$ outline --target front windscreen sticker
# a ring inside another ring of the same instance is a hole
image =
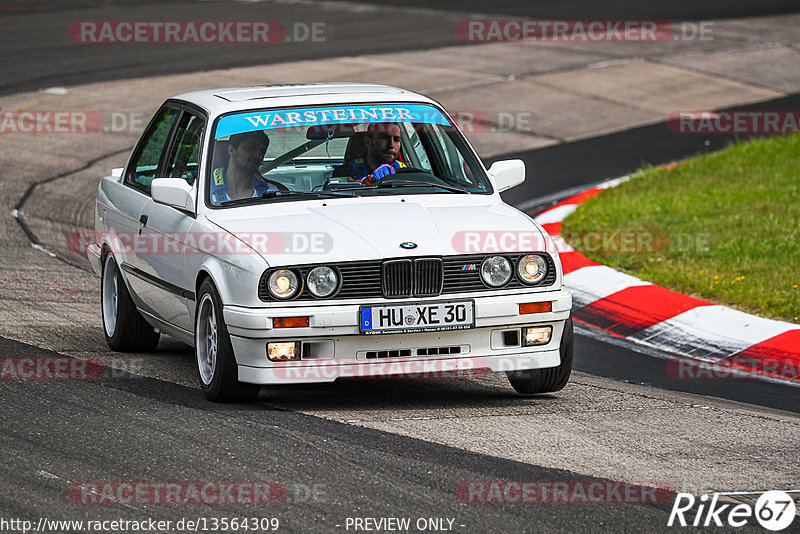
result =
[[[450,125],[449,121],[442,112],[432,106],[411,104],[407,105],[382,105],[368,105],[281,109],[239,113],[223,117],[218,122],[215,135],[216,139],[250,131],[328,124],[404,122]]]

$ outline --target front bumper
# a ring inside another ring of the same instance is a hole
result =
[[[238,366],[239,381],[262,384],[283,384],[333,381],[340,378],[404,375],[438,377],[471,372],[477,369],[505,371],[554,367],[560,364],[559,347],[565,321],[569,317],[572,301],[569,291],[563,288],[553,291],[472,297],[475,303],[475,324],[473,329],[451,331],[362,335],[359,330],[359,306],[336,304],[255,309],[232,306],[224,306],[224,317],[231,339]],[[546,326],[553,327],[551,339],[546,345],[525,347],[511,343],[504,332],[518,330],[524,326]],[[273,362],[266,358],[266,343],[276,341],[299,341],[303,344],[301,361]],[[309,316],[309,326],[300,328],[272,328],[274,317]],[[519,315],[519,304],[545,301],[552,302],[552,312]],[[434,302],[441,299],[432,298],[419,300]]]

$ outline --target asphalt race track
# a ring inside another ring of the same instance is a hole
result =
[[[393,6],[390,14],[370,7],[387,7],[384,3],[366,1],[354,2],[325,1],[296,3],[268,0],[250,2],[169,0],[161,2],[138,2],[134,0],[61,2],[53,0],[33,0],[24,2],[5,1],[0,7],[0,23],[4,44],[0,57],[3,67],[0,95],[51,86],[177,73],[308,59],[431,48],[463,44],[450,32],[441,32],[443,26],[478,14],[520,16],[562,19],[652,19],[683,20],[730,18],[798,12],[797,4],[791,0],[755,1],[751,0],[700,2],[640,2],[621,0],[600,3],[589,0],[544,3],[507,0],[492,3],[439,1],[434,4],[417,0]],[[65,46],[62,38],[71,22],[85,20],[184,20],[189,6],[192,20],[262,20],[265,15],[290,27],[296,22],[306,23],[310,18],[331,28],[323,48],[307,41],[282,43],[279,48],[240,44],[233,48],[223,45],[170,45],[166,55],[164,45],[156,44],[144,49],[117,44],[97,45],[87,52],[85,45],[70,43]]]
[[[0,476],[0,532],[18,532],[1,521],[13,518],[63,520],[165,520],[231,517],[279,518],[279,532],[400,531],[389,528],[358,529],[348,519],[403,517],[430,521],[410,532],[670,532],[691,530],[667,527],[674,493],[656,501],[594,504],[466,503],[461,488],[471,481],[534,481],[540,484],[627,481],[631,488],[654,482],[698,496],[709,491],[748,492],[800,488],[796,449],[800,433],[800,388],[752,380],[675,380],[665,372],[666,354],[649,354],[585,328],[577,327],[575,374],[563,392],[531,398],[517,396],[502,375],[476,380],[348,380],[325,385],[264,388],[257,402],[245,405],[208,404],[197,391],[192,350],[164,337],[156,355],[120,355],[104,349],[97,301],[95,323],[87,326],[79,307],[70,312],[71,290],[96,299],[98,282],[80,261],[67,264],[28,247],[38,230],[7,219],[7,262],[26,259],[21,290],[3,280],[0,295],[16,294],[21,318],[13,340],[0,336],[1,357],[96,357],[103,365],[94,380],[0,380],[0,443],[6,458]],[[463,45],[453,35],[436,29],[474,14],[563,18],[656,18],[694,20],[800,12],[795,2],[698,2],[650,3],[573,1],[549,5],[513,1],[482,2],[405,2],[389,23],[379,3],[366,1],[160,2],[38,1],[1,3],[0,95],[71,85],[292,61]],[[662,123],[492,158],[522,157],[534,178],[503,196],[507,201],[531,211],[551,205],[557,193],[628,173],[645,164],[658,164],[725,146],[733,136],[670,136]],[[84,53],[79,44],[63,44],[65,29],[75,20],[250,20],[264,17],[284,22],[319,20],[335,30],[325,48],[287,41],[280,49],[192,45],[136,47],[99,45]],[[275,504],[188,504],[180,506],[149,503],[87,504],[75,486],[98,482],[275,482],[286,494]],[[52,173],[2,199],[7,210],[58,203],[60,191],[74,186],[74,169]],[[36,330],[37,293],[53,290],[65,323],[76,327],[60,344],[46,328]],[[34,158],[0,146],[4,168],[23,168]],[[83,162],[87,170],[124,156],[133,140],[124,140],[97,161]],[[747,109],[800,109],[800,96],[794,95]],[[89,226],[92,206],[88,203],[74,207],[74,223]],[[692,528],[692,532],[762,532],[751,526],[740,528]],[[0,183],[15,179],[0,168]],[[558,183],[534,179],[559,174]],[[800,532],[798,521],[786,532]],[[752,504],[746,495],[732,499]]]

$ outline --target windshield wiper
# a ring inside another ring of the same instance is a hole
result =
[[[258,203],[265,199],[279,199],[283,197],[327,198],[350,197],[355,196],[351,191],[333,192],[328,192],[316,191],[312,192],[294,191],[279,191],[271,190],[264,193],[258,197],[251,197],[220,202],[220,206],[228,206],[238,204]]]
[[[280,191],[270,190],[262,194],[260,198],[273,198],[287,196],[298,196],[321,197],[325,197],[330,198],[344,196],[353,196],[353,194],[349,192],[318,191]]]
[[[377,188],[406,187],[437,187],[451,192],[464,193],[469,194],[468,191],[460,187],[443,184],[427,181],[403,180],[391,179],[382,179],[377,184]]]

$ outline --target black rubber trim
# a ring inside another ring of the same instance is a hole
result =
[[[143,271],[127,263],[124,262],[120,264],[120,268],[126,272],[151,284],[164,290],[184,298],[194,301],[196,300],[195,293],[189,290],[181,288]]]

